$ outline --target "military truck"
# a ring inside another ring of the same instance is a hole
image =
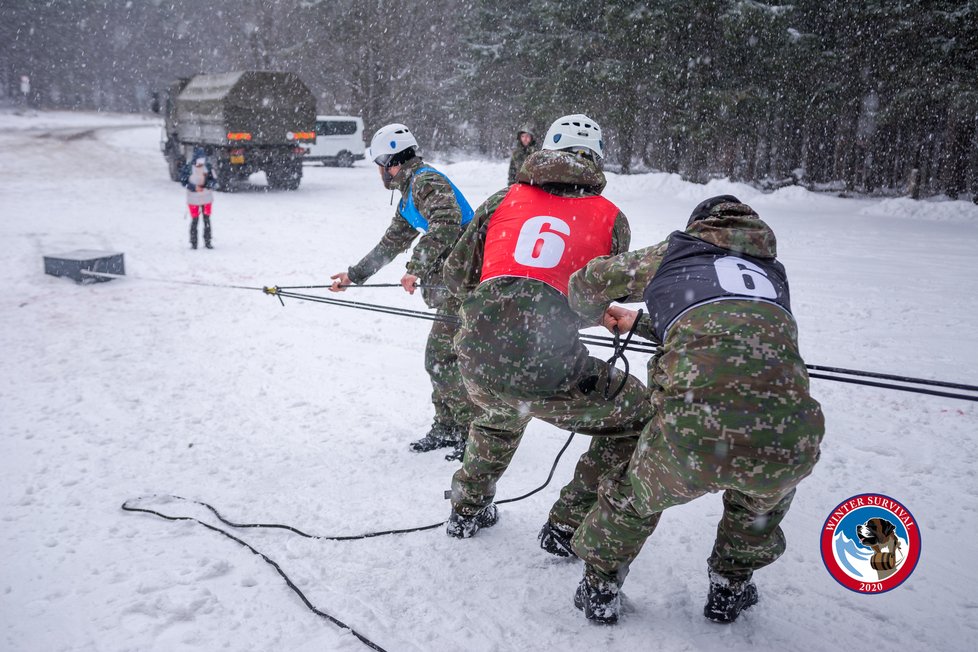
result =
[[[154,100],[154,111],[163,113],[164,123],[160,146],[168,165],[171,180],[178,181],[181,169],[197,147],[203,148],[212,162],[220,190],[230,190],[235,182],[245,180],[255,172],[264,171],[270,187],[293,190],[299,187],[302,174],[302,159],[307,149],[301,145],[315,142],[315,97],[296,74],[284,72],[240,71],[217,74],[199,74],[190,78],[177,79],[167,88],[162,106]]]

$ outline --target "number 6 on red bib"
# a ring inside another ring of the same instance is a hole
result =
[[[530,278],[544,282],[566,296],[569,277],[595,257],[610,254],[614,224],[619,211],[612,203],[600,196],[564,198],[525,184],[516,184],[510,190],[491,219],[487,230],[481,281],[502,277]]]
[[[520,231],[515,247],[513,257],[518,263],[532,267],[545,268],[552,268],[558,265],[566,248],[566,243],[562,235],[571,235],[570,226],[564,221],[552,216],[535,216],[526,221]]]

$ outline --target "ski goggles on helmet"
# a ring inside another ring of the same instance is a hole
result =
[[[396,152],[390,153],[384,153],[379,155],[373,159],[376,164],[384,168],[388,168],[402,164],[416,156],[416,148],[412,146]]]
[[[373,159],[376,164],[382,167],[386,168],[391,166],[391,162],[397,154],[382,154]]]

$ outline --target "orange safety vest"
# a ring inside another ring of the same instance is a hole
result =
[[[596,257],[611,254],[613,227],[619,210],[613,203],[601,196],[570,198],[556,196],[532,185],[517,183],[510,189],[490,219],[486,237],[481,281],[502,277],[532,278],[546,283],[566,296],[570,276]]]

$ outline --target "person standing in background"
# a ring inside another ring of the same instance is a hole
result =
[[[507,185],[513,185],[516,181],[516,177],[523,164],[530,155],[540,149],[537,145],[535,136],[530,126],[524,125],[517,133],[517,146],[512,153],[509,168]]]
[[[216,183],[211,164],[207,162],[206,151],[202,148],[196,148],[190,162],[184,166],[181,175],[181,183],[187,190],[187,201],[191,219],[190,232],[190,244],[192,249],[197,249],[198,243],[198,218],[203,215],[204,227],[203,231],[204,245],[207,249],[213,249],[212,242],[212,233],[210,219],[212,213],[213,195],[213,189]]]

